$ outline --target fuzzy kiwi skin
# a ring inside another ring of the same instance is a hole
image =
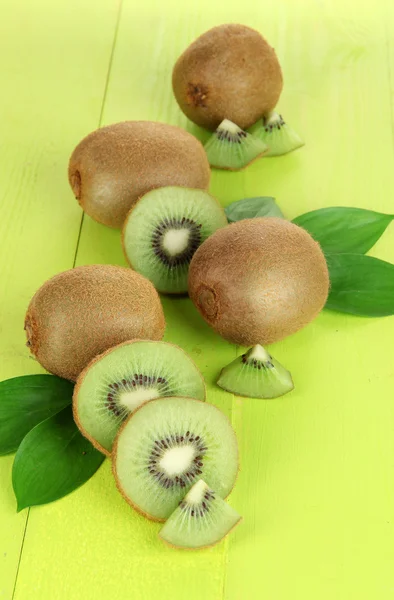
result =
[[[174,95],[181,109],[187,117],[197,124],[214,131],[224,119],[229,119],[243,129],[248,128],[277,105],[283,86],[283,79],[281,69],[274,50],[256,30],[239,24],[229,24],[216,27],[208,31],[195,40],[179,58],[174,66],[172,80]]]
[[[104,352],[94,358],[83,370],[78,377],[74,388],[72,405],[74,420],[83,436],[89,440],[95,448],[108,457],[111,457],[111,452],[102,446],[91,436],[86,431],[82,426],[79,419],[78,410],[78,401],[79,391],[86,376],[89,371],[94,365],[108,354],[120,347],[132,344],[132,343],[144,341],[155,343],[153,340],[148,340],[135,339],[123,342],[114,347],[109,348]],[[195,365],[197,370],[200,374],[201,379],[204,385],[205,394],[204,395],[204,401],[206,397],[205,381],[202,375],[192,359],[188,356],[191,362]],[[168,345],[175,346],[177,345],[167,343]],[[122,424],[119,430],[124,426]],[[132,415],[137,411],[133,411]]]
[[[70,185],[76,198],[85,212],[98,222],[113,228],[121,228],[128,212],[140,196],[155,188],[174,185],[204,189],[208,189],[210,181],[210,167],[202,144],[193,136],[181,128],[158,122],[142,121],[125,121],[96,130],[82,140],[74,150],[69,161],[68,176]]]
[[[165,321],[160,299],[154,287],[146,278],[130,269],[111,265],[89,265],[75,268],[56,275],[45,283],[34,295],[29,305],[25,319],[25,327],[27,338],[27,344],[32,353],[46,370],[63,378],[75,381],[80,373],[92,359],[106,350],[127,340],[138,338],[142,339],[161,340],[165,329]]]
[[[144,406],[150,402],[155,401],[154,399],[138,407],[125,421],[120,428],[114,442],[111,455],[112,461],[112,472],[115,480],[116,486],[118,490],[126,502],[137,512],[149,520],[156,522],[165,522],[167,519],[155,517],[145,512],[138,506],[133,503],[131,499],[127,496],[120,483],[116,471],[116,460],[118,445],[118,441],[122,431],[137,412]],[[236,484],[239,472],[239,456],[238,459],[238,471],[232,488],[224,499],[226,499],[230,495]],[[194,398],[196,402],[204,402]],[[162,398],[164,402],[167,398]],[[191,398],[184,398],[188,400]]]
[[[320,246],[305,230],[286,220],[277,218],[256,218],[242,220],[217,231],[200,246],[192,258],[189,271],[189,296],[204,318],[216,332],[231,342],[246,346],[272,343],[291,335],[305,326],[317,316],[325,304],[329,289],[329,276],[326,261]]]

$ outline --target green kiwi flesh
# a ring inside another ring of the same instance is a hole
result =
[[[276,112],[272,111],[259,122],[257,126],[251,129],[254,136],[267,145],[268,150],[264,156],[271,157],[282,155],[293,151],[305,145],[305,143],[295,131],[284,121],[283,117]]]
[[[290,373],[260,345],[255,345],[254,347],[222,369],[220,376],[217,383],[220,387],[228,391],[237,395],[258,398],[275,398],[283,395],[294,389],[293,381]]]
[[[166,522],[159,533],[160,538],[173,547],[195,549],[211,546],[222,540],[241,520],[240,515],[207,485],[201,478],[193,486]]]
[[[203,378],[194,363],[182,349],[174,345],[163,342],[131,341],[111,349],[94,360],[78,378],[73,400],[74,417],[82,433],[91,440],[96,447],[105,453],[110,453],[116,435],[121,425],[129,415],[145,402],[157,398],[176,395],[183,395],[203,400],[205,399],[205,386]]]
[[[149,518],[160,521],[167,519],[177,507],[191,487],[201,478],[207,481],[220,497],[224,498],[229,494],[235,482],[238,470],[238,453],[236,436],[227,417],[213,405],[188,398],[175,397],[163,399],[153,400],[145,404],[130,416],[120,431],[115,443],[113,454],[113,470],[118,488],[127,501],[137,510]]]
[[[130,212],[125,222],[123,230],[123,246],[125,255],[132,268],[150,280],[159,291],[174,294],[186,292],[189,264],[194,253],[203,241],[219,228],[228,225],[224,210],[215,198],[203,190],[178,187],[165,187],[150,191],[141,198]]]
[[[217,168],[229,170],[238,170],[242,169],[259,157],[267,150],[267,146],[265,142],[244,131],[234,123],[225,119],[218,127],[204,146],[210,165]]]

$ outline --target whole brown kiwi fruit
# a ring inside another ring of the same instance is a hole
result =
[[[242,220],[218,230],[201,245],[192,258],[189,271],[189,295],[204,318],[218,333],[231,342],[247,346],[273,343],[301,329],[316,317],[325,304],[329,289],[329,276],[325,258],[320,247],[305,230],[286,220],[277,218],[255,218]]]
[[[89,265],[75,268],[61,273],[48,280],[34,295],[29,305],[25,320],[25,327],[27,338],[27,345],[43,367],[50,372],[61,377],[74,381],[91,360],[108,349],[125,341],[135,339],[162,340],[165,328],[165,321],[160,299],[154,287],[146,278],[130,269],[109,265]]]
[[[210,179],[210,168],[203,146],[195,137],[180,128],[163,123],[146,121],[127,121],[98,129],[83,139],[74,150],[69,161],[68,175],[70,184],[76,198],[85,212],[95,220],[110,227],[120,228],[131,208],[142,195],[155,188],[167,186],[183,186],[208,190]]]
[[[193,42],[178,59],[174,67],[172,80],[174,94],[181,109],[187,117],[197,124],[211,130],[215,130],[224,119],[228,119],[243,129],[248,128],[275,107],[279,99],[283,85],[282,72],[274,50],[258,32],[246,26],[237,24],[229,24],[216,27],[206,32]]]

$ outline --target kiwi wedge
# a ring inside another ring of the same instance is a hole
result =
[[[128,503],[151,520],[163,521],[170,516],[188,491],[200,478],[204,478],[220,497],[225,498],[232,490],[238,471],[238,453],[236,436],[227,417],[213,405],[189,398],[174,397],[154,400],[143,405],[125,422],[116,439],[113,454],[113,470],[118,488]]]
[[[264,156],[271,157],[282,155],[293,151],[305,145],[304,141],[300,137],[284,120],[282,116],[277,113],[272,111],[257,124],[251,131],[255,137],[267,145],[268,150]]]
[[[240,515],[207,485],[201,478],[193,486],[166,522],[159,533],[160,538],[171,546],[179,548],[197,549],[214,545],[223,539],[241,520]]]
[[[144,121],[126,121],[101,128],[91,133],[78,144],[71,155],[68,172],[69,182],[75,196],[84,211],[95,220],[110,227],[120,228],[131,208],[143,194],[152,189],[170,185],[209,189],[210,169],[202,144],[193,135],[178,127],[158,122]]]
[[[191,359],[180,347],[164,342],[155,342],[135,340],[120,345],[109,350],[92,361],[78,379],[73,398],[73,409],[75,421],[83,434],[102,452],[109,455],[118,430],[127,417],[145,402],[157,398],[178,395],[183,395],[203,400],[205,399],[205,383],[199,371]]]
[[[122,238],[124,253],[131,267],[149,279],[160,292],[175,294],[186,292],[189,264],[194,253],[203,241],[219,228],[227,225],[227,219],[224,210],[215,198],[203,190],[178,187],[165,187],[150,191],[142,197],[129,213],[124,225]]]
[[[25,319],[25,327],[28,348],[45,369],[60,377],[74,381],[92,359],[108,349],[130,339],[139,339],[162,340],[165,328],[165,320],[159,296],[150,281],[131,269],[109,265],[88,265],[74,268],[56,275],[45,283],[34,295],[29,305]]]
[[[189,296],[204,318],[215,331],[231,342],[244,346],[273,343],[291,335],[305,326],[315,318],[323,308],[327,300],[329,288],[329,275],[325,257],[319,245],[306,230],[284,219],[274,217],[264,218],[259,217],[239,221],[217,231],[202,244],[193,256],[189,271]]]
[[[244,131],[234,123],[225,118],[204,146],[210,165],[217,168],[228,170],[241,170],[257,158],[263,155],[267,148],[265,142]]]
[[[265,398],[269,399],[281,396],[289,392],[294,389],[294,384],[290,373],[260,345],[257,344],[247,352],[233,361],[228,365],[222,369],[220,376],[217,383],[220,387],[236,395],[257,398]]]
[[[214,131],[224,119],[229,119],[244,129],[248,128],[277,105],[283,86],[282,72],[274,49],[256,30],[241,24],[230,23],[215,27],[204,33],[189,46],[178,59],[174,67],[172,79],[174,95],[181,109],[187,117],[199,125]]]

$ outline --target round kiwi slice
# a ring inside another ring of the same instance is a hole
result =
[[[102,452],[109,455],[116,435],[121,425],[129,415],[145,402],[156,398],[179,395],[205,400],[205,383],[195,364],[181,348],[164,342],[153,342],[136,340],[127,342],[109,350],[91,362],[78,379],[73,398],[73,408],[75,421],[83,434]]]
[[[204,482],[201,478],[193,486],[166,522],[159,533],[162,540],[173,547],[194,549],[212,546],[222,540],[241,520],[241,516]]]
[[[131,267],[149,279],[160,292],[176,294],[186,292],[189,263],[194,253],[203,241],[219,228],[227,225],[227,219],[224,210],[215,198],[201,190],[178,187],[165,187],[150,191],[142,197],[130,212],[125,222],[122,235],[124,252]]]
[[[220,376],[217,383],[220,387],[228,391],[237,395],[258,398],[276,398],[285,394],[294,389],[294,386],[290,372],[288,371],[260,345],[257,344],[247,352],[233,361],[228,365],[222,369]]]
[[[85,212],[95,220],[110,227],[120,228],[130,209],[144,193],[154,188],[171,185],[187,186],[195,188],[208,189],[210,178],[210,169],[202,144],[193,135],[178,127],[158,122],[144,121],[126,121],[101,128],[91,133],[80,142],[74,150],[69,162],[69,182],[76,198]]]
[[[184,497],[186,493],[202,476],[222,499],[229,494],[235,482],[238,469],[238,452],[235,434],[226,416],[213,405],[188,398],[173,398],[154,400],[144,405],[129,418],[120,431],[115,443],[113,457],[113,470],[119,490],[128,502],[141,513],[154,520],[162,521],[169,517]]]
[[[165,327],[165,320],[159,296],[150,281],[128,268],[106,265],[87,265],[68,270],[53,277],[38,290],[30,302],[25,319],[25,327],[27,338],[27,345],[43,367],[55,375],[75,381],[79,374],[95,356],[120,343],[134,338],[157,340],[162,339]]]
[[[260,139],[246,132],[226,118],[220,125],[204,146],[210,165],[214,167],[229,170],[238,170],[242,169],[264,153],[267,149],[267,145]]]
[[[204,318],[218,333],[228,340],[241,345],[269,344],[284,338],[302,328],[316,317],[325,304],[329,288],[329,276],[325,257],[319,245],[307,231],[284,219],[270,217],[241,220],[217,231],[202,244],[193,257],[189,272],[189,295]]]
[[[276,112],[272,111],[251,129],[253,136],[268,146],[268,150],[265,155],[266,157],[279,156],[293,151],[301,147],[305,144],[298,134],[284,121],[283,117]]]
[[[206,32],[191,44],[180,57],[174,66],[172,80],[174,95],[181,109],[187,117],[199,125],[208,129],[215,130],[224,119],[229,119],[243,129],[247,129],[275,107],[279,99],[283,85],[282,72],[274,50],[260,34],[255,30],[240,24],[229,24],[216,27]]]

